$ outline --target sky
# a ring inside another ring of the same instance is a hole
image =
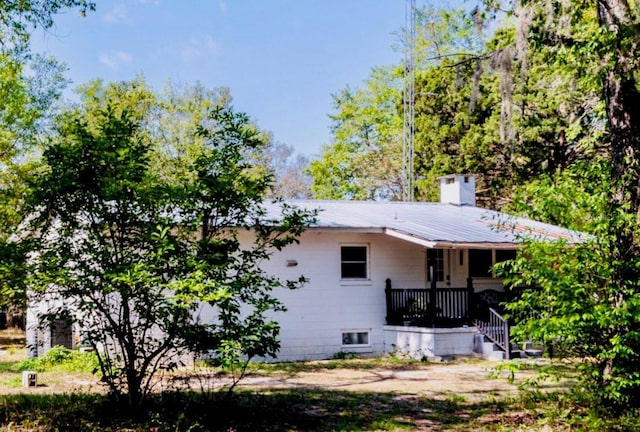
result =
[[[32,50],[50,54],[67,65],[72,89],[95,78],[111,81],[128,80],[142,74],[153,88],[160,91],[169,79],[176,83],[193,84],[199,81],[207,87],[230,87],[234,109],[247,113],[260,128],[272,132],[274,140],[293,146],[297,153],[312,157],[320,153],[321,145],[330,143],[330,120],[328,116],[332,111],[332,95],[346,86],[360,86],[373,67],[396,64],[402,60],[402,53],[392,47],[398,44],[398,34],[405,22],[405,0],[96,0],[97,10],[82,18],[70,11],[55,17],[55,27],[46,33],[38,29],[32,36]],[[74,97],[70,90],[66,97]]]

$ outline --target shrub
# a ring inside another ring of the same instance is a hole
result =
[[[41,357],[25,359],[17,365],[16,369],[20,372],[29,370],[39,372],[56,371],[96,373],[99,367],[96,355],[91,352],[82,352],[75,350],[71,350],[61,346],[55,346],[49,350]]]

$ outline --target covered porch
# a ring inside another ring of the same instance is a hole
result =
[[[486,348],[481,344],[495,345],[502,358],[510,358],[509,322],[502,316],[503,312],[502,304],[517,294],[489,289],[476,292],[472,279],[468,278],[466,287],[437,287],[434,280],[429,288],[394,288],[390,279],[386,280],[385,288],[386,308],[386,325],[384,329],[385,349],[389,352],[398,352],[416,358],[430,357],[463,356],[485,353]]]

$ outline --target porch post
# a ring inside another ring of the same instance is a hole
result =
[[[470,276],[467,280],[467,305],[468,309],[467,311],[468,319],[473,323],[476,317],[475,296],[474,290],[473,281]]]
[[[392,310],[392,304],[391,283],[391,279],[387,278],[385,282],[385,286],[386,308],[386,324],[391,325],[390,321],[389,321],[393,311]]]
[[[431,321],[433,327],[435,327],[436,315],[436,311],[437,309],[436,304],[437,300],[436,293],[436,277],[434,273],[434,266],[429,266],[430,285],[429,296],[429,314]]]

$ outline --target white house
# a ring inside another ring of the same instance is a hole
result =
[[[503,324],[489,314],[488,306],[495,306],[504,290],[502,281],[490,272],[496,262],[512,258],[523,237],[535,237],[543,241],[563,238],[571,242],[580,241],[580,235],[562,228],[475,207],[475,180],[471,175],[449,175],[441,178],[441,203],[362,202],[346,201],[297,201],[290,203],[300,207],[320,210],[317,222],[303,233],[298,244],[287,247],[264,265],[268,272],[290,280],[302,274],[310,281],[300,290],[282,291],[279,295],[289,310],[276,316],[281,326],[281,349],[278,357],[280,361],[329,358],[343,351],[374,355],[398,351],[417,357],[425,357],[474,354],[474,337],[480,332],[475,324],[488,331]],[[500,329],[490,335],[498,343],[509,345]]]
[[[290,203],[299,207],[319,210],[317,222],[303,233],[299,243],[287,247],[263,264],[266,271],[283,279],[295,279],[302,274],[310,281],[297,291],[280,290],[278,295],[289,311],[275,315],[281,326],[281,348],[277,360],[282,361],[328,358],[346,352],[370,355],[399,352],[416,357],[472,355],[478,347],[476,335],[485,330],[493,342],[508,348],[508,333],[498,313],[489,311],[489,306],[495,306],[504,290],[502,281],[490,272],[493,264],[513,257],[523,237],[534,237],[544,241],[563,238],[571,242],[581,241],[580,235],[562,228],[475,207],[475,181],[472,175],[449,175],[441,178],[441,203],[421,203],[332,201],[295,201]]]

